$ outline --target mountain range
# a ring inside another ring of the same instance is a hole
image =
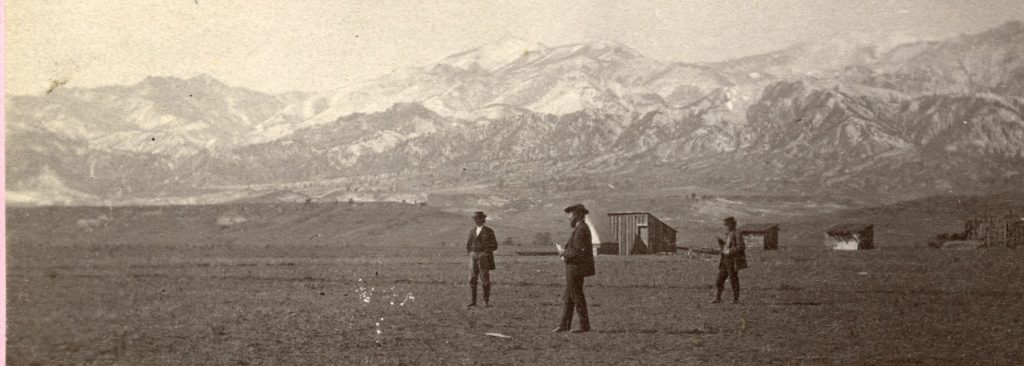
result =
[[[215,202],[265,196],[270,192],[295,191],[294,197],[382,200],[470,190],[533,192],[691,187],[695,190],[851,198],[870,202],[899,200],[931,194],[989,192],[1024,187],[1024,23],[1016,20],[981,33],[940,40],[890,44],[838,38],[723,62],[695,64],[654,60],[612,40],[552,47],[511,38],[446,57],[435,64],[398,70],[375,79],[325,92],[272,95],[230,86],[203,74],[189,79],[153,76],[133,85],[92,88],[58,88],[45,95],[7,97],[7,200],[14,204],[182,203]]]

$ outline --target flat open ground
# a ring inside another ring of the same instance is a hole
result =
[[[145,365],[156,364],[341,364],[686,364],[1019,364],[1024,355],[1024,251],[1005,249],[951,251],[887,244],[874,251],[832,252],[813,240],[782,243],[783,251],[749,250],[750,269],[742,271],[743,304],[709,304],[717,263],[714,257],[681,255],[598,256],[596,275],[585,284],[595,332],[584,334],[551,334],[561,311],[562,267],[555,257],[520,257],[503,247],[494,278],[493,308],[467,310],[467,263],[458,244],[405,246],[394,238],[379,246],[319,240],[334,232],[291,240],[266,239],[267,232],[239,237],[245,226],[209,229],[164,218],[152,208],[112,209],[113,222],[107,228],[83,229],[73,218],[92,217],[105,209],[8,209],[8,365],[96,364]],[[409,223],[431,241],[445,215]],[[149,218],[149,229],[116,218],[130,215]],[[280,225],[313,225],[308,222],[288,221]],[[393,235],[409,235],[416,231],[403,229]],[[248,218],[264,215],[248,208]],[[316,212],[318,216],[341,214],[335,211]],[[491,331],[511,338],[484,336]]]

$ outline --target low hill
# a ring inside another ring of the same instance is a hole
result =
[[[324,255],[345,255],[345,248],[368,247],[446,248],[453,253],[461,252],[468,232],[473,224],[468,214],[462,215],[424,206],[395,203],[234,203],[219,205],[125,207],[73,207],[7,208],[8,246],[17,260],[48,260],[44,258],[29,258],[31,253],[47,252],[38,250],[24,251],[32,246],[82,246],[115,250],[138,250],[140,254],[162,252],[169,248],[203,247],[212,248],[222,247],[226,252],[245,253],[248,248],[281,248],[285,257],[292,248],[322,247]],[[526,231],[495,222],[499,241],[503,241],[508,233]]]
[[[442,208],[398,203],[287,203],[281,202],[183,206],[81,207],[7,207],[8,247],[12,265],[36,261],[49,263],[55,259],[43,255],[53,251],[32,249],[39,246],[54,248],[75,247],[101,261],[115,251],[144,261],[156,257],[181,255],[188,250],[200,248],[228,256],[245,255],[318,258],[343,257],[399,251],[411,257],[462,255],[465,235],[472,226],[468,208]],[[874,223],[877,251],[924,248],[936,234],[962,231],[965,218],[991,213],[1001,215],[1012,212],[1024,216],[1024,192],[979,196],[936,196],[894,204],[862,208],[784,197],[746,196],[713,196],[679,192],[661,192],[657,195],[646,194],[568,195],[530,203],[514,209],[483,208],[490,216],[489,225],[495,228],[504,255],[523,248],[535,249],[532,242],[537,233],[549,233],[554,241],[563,241],[569,229],[561,208],[580,201],[591,208],[591,223],[596,227],[602,241],[614,241],[607,231],[606,214],[618,211],[648,211],[679,231],[678,246],[714,248],[716,236],[723,235],[722,218],[733,215],[742,223],[780,223],[780,246],[781,250],[824,251],[824,229],[838,223]],[[511,237],[515,244],[508,247],[506,240]]]

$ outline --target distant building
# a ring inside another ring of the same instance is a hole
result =
[[[619,255],[642,254],[647,254],[663,252],[675,252],[677,231],[649,213],[641,212],[608,213],[609,223],[609,232],[617,246],[617,251]],[[602,249],[602,253],[607,251]]]
[[[826,230],[827,237],[826,244],[833,249],[838,250],[859,250],[874,249],[873,238],[873,224],[840,224],[831,227]]]
[[[743,237],[745,243],[748,248],[761,246],[765,250],[774,250],[778,249],[779,224],[771,223],[765,223],[761,224],[745,224],[738,229]]]
[[[966,220],[963,236],[968,240],[974,240],[982,242],[984,246],[993,247],[998,246],[1013,247],[1024,246],[1024,217],[1011,214],[1001,217],[990,216],[978,218],[970,218]]]

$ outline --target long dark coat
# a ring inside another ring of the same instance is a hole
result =
[[[594,262],[590,229],[586,222],[580,221],[576,225],[564,249],[562,256],[565,262],[568,273],[578,273],[585,277],[593,276],[596,272]]]

